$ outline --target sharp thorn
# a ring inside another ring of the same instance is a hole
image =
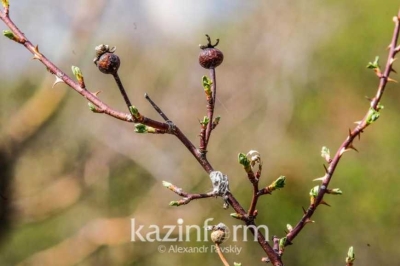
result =
[[[56,78],[55,82],[53,83],[52,88],[54,88],[56,84],[60,83],[64,83],[64,81],[60,78],[57,76],[55,76]]]
[[[323,164],[324,170],[325,168],[325,173],[328,174],[329,174],[327,167],[326,168],[325,164]]]
[[[36,55],[38,54],[33,54],[35,55],[32,57],[33,60],[38,59],[36,60],[40,60],[40,56]]]
[[[93,92],[92,93],[93,95],[97,97],[97,95],[101,93],[102,92],[100,89],[99,91]]]
[[[314,223],[316,222],[308,218],[305,220],[305,224],[310,223]]]
[[[326,202],[323,200],[321,200],[320,204],[321,204],[331,207],[331,205],[330,205]]]
[[[323,181],[325,178],[325,176],[322,177],[314,179],[312,180],[315,181]]]
[[[367,96],[365,96],[366,99],[371,102],[373,101],[373,99]]]
[[[360,152],[353,146],[352,142],[351,144],[349,144],[348,148],[351,149],[355,150],[356,152]]]

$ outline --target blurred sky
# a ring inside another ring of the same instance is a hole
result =
[[[163,1],[152,0],[146,1],[135,1],[113,0],[106,3],[106,7],[99,22],[99,28],[94,37],[98,43],[112,39],[115,35],[122,34],[128,39],[136,38],[144,44],[153,44],[159,42],[167,44],[170,42],[175,43],[191,42],[192,37],[209,32],[211,28],[221,23],[228,23],[239,20],[248,15],[259,5],[261,1],[254,1],[250,2],[235,0],[214,1],[210,0],[200,1],[167,0]],[[97,0],[89,1],[85,0],[63,1],[38,0],[33,3],[32,1],[20,1],[12,7],[12,15],[17,23],[24,22],[24,33],[33,41],[39,43],[42,48],[47,50],[47,55],[55,60],[60,54],[60,48],[64,49],[63,53],[72,53],[65,47],[54,49],[60,42],[60,38],[68,37],[71,22],[76,13],[91,11],[91,3]],[[15,59],[8,64],[0,64],[0,70],[8,76],[15,77],[17,71],[25,66],[27,53],[14,53]],[[0,56],[2,57],[21,48],[9,43],[4,42],[0,50]],[[84,23],[80,26],[85,27]]]

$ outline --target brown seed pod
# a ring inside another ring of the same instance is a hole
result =
[[[216,244],[220,244],[223,243],[226,237],[225,231],[220,229],[217,230],[212,232],[211,234],[211,238],[212,242]]]
[[[102,73],[109,74],[116,74],[120,66],[120,60],[118,56],[113,53],[111,53],[107,52],[107,53],[102,54],[98,60],[97,60],[96,64],[98,68]]]
[[[208,41],[208,45],[201,45],[200,48],[202,50],[199,56],[199,62],[201,66],[207,69],[210,69],[215,68],[220,65],[223,61],[224,57],[222,52],[216,48],[215,48],[218,44],[219,43],[219,39],[217,39],[216,43],[212,46],[210,36],[206,35]]]

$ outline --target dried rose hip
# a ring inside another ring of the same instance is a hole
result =
[[[111,48],[110,49],[108,45],[105,45],[101,44],[95,48],[97,57],[93,60],[96,65],[101,72],[107,74],[116,74],[119,68],[120,64],[120,60],[118,56],[114,54],[114,53],[116,49],[115,47]]]
[[[216,43],[212,46],[210,36],[206,35],[208,41],[208,45],[201,45],[200,48],[202,50],[199,56],[199,62],[201,66],[207,69],[210,69],[215,68],[220,65],[223,61],[224,56],[222,52],[216,48],[215,48],[218,44],[219,43],[219,39],[217,39]]]

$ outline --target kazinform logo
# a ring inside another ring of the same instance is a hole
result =
[[[165,225],[161,227],[153,224],[146,227],[143,225],[137,225],[135,218],[131,218],[131,241],[154,242],[154,241],[161,242],[188,242],[193,241],[195,236],[197,242],[204,241],[209,241],[210,230],[214,227],[209,223],[215,219],[213,218],[209,218],[204,221],[203,226],[195,225],[184,225],[184,220],[180,218],[177,220],[177,224],[173,225]],[[261,225],[257,226],[251,225],[250,226],[244,225],[233,225],[232,229],[228,228],[226,230],[226,237],[232,237],[232,241],[236,242],[240,234],[242,237],[241,241],[247,241],[249,229],[250,228],[254,229],[255,234],[253,237],[253,241],[257,241],[258,237],[257,231],[264,232],[265,239],[269,239],[269,231],[267,225]],[[193,234],[194,230],[196,234]]]

